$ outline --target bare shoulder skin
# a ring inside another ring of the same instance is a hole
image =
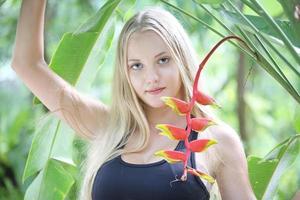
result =
[[[243,200],[256,200],[249,181],[247,163],[242,143],[237,133],[229,126],[225,124],[210,127],[209,128],[212,137],[218,141],[218,144],[211,147],[208,151],[213,152],[209,154],[210,157],[213,156],[214,158],[209,158],[208,168],[211,174],[216,180],[218,184],[220,193],[223,200],[232,200],[236,199]],[[201,166],[203,161],[198,156],[196,159],[197,166]],[[199,138],[205,138],[205,132],[203,135],[199,134]],[[203,168],[199,168],[200,172]]]

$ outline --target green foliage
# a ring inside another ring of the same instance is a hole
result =
[[[46,166],[44,168],[35,179],[29,187],[25,195],[25,200],[33,200],[31,199],[40,200],[65,199],[71,187],[74,183],[74,180],[70,173],[62,167],[61,163],[53,159],[49,159],[47,162]]]
[[[73,135],[71,131],[66,129],[61,129],[61,124],[58,119],[53,116],[49,115],[36,127],[36,132],[32,142],[31,148],[29,153],[23,176],[23,182],[29,177],[37,173],[42,170],[50,158],[56,158],[56,159],[71,165],[75,165],[72,159],[72,143]]]
[[[199,3],[208,4],[219,4],[224,2],[224,0],[195,0]]]
[[[299,186],[299,169],[288,170],[299,154],[299,137],[292,135],[300,131],[299,92],[299,55],[293,50],[300,45],[300,26],[293,14],[296,0],[279,0],[281,7],[274,8],[272,1],[243,0],[244,5],[230,0],[161,1],[104,1],[98,12],[72,33],[65,33],[62,37],[57,33],[64,33],[66,21],[70,20],[74,26],[91,13],[96,6],[88,1],[79,1],[68,3],[49,1],[49,6],[53,10],[49,14],[46,42],[46,55],[49,56],[55,48],[50,64],[52,70],[80,90],[98,93],[110,94],[107,87],[112,69],[113,54],[110,49],[116,43],[115,38],[122,24],[136,12],[142,9],[148,4],[153,5],[157,3],[169,10],[179,19],[191,35],[192,42],[197,46],[199,55],[203,54],[219,39],[229,34],[234,34],[244,38],[256,54],[252,53],[239,44],[231,43],[239,49],[225,47],[217,52],[206,72],[209,82],[215,82],[206,86],[225,105],[221,113],[221,118],[237,126],[239,120],[235,114],[237,104],[236,83],[235,76],[237,76],[235,67],[239,62],[237,58],[241,51],[248,56],[246,66],[250,68],[244,96],[246,102],[247,132],[252,135],[244,142],[256,156],[248,156],[249,171],[251,183],[258,199],[290,199],[292,194],[288,195],[283,193],[293,193]],[[85,156],[85,143],[80,140],[74,141],[73,131],[65,124],[58,121],[52,113],[40,119],[39,107],[34,110],[30,110],[31,105],[25,96],[10,85],[1,88],[4,71],[0,71],[0,199],[22,199],[26,189],[25,199],[76,199],[81,179],[78,166]],[[2,1],[0,3],[1,46],[0,55],[1,63],[7,60],[13,42],[17,15],[17,1]],[[261,156],[279,141],[290,136],[290,138],[279,144],[265,158]],[[92,91],[90,88],[101,66],[101,76]],[[35,128],[34,136],[31,134],[36,117],[39,121]],[[61,20],[53,27],[55,15]],[[84,9],[89,12],[78,12],[77,8]],[[269,73],[269,77],[265,75],[263,70]],[[281,84],[276,85],[272,78]],[[58,38],[62,38],[57,46]],[[258,63],[262,68],[255,67]],[[22,185],[22,172],[24,184]],[[293,97],[296,101],[292,102]]]
[[[243,24],[247,24],[254,32],[252,35],[247,32],[248,27],[244,29],[245,26],[239,26],[235,24],[231,29],[229,25],[233,25],[231,21],[227,24],[221,20],[221,16],[219,17],[210,10],[198,2],[194,3],[206,11],[213,19],[225,29],[228,33],[240,36],[246,41],[247,45],[251,47],[251,51],[240,44],[233,44],[238,47],[244,52],[252,59],[254,60],[279,83],[281,84],[284,89],[291,94],[298,103],[300,103],[300,95],[276,61],[274,57],[270,54],[269,48],[273,50],[278,58],[282,59],[285,63],[298,78],[300,77],[300,72],[295,68],[289,62],[282,53],[278,51],[268,39],[264,37],[256,27],[251,22],[240,10],[231,0],[227,0],[224,4],[221,5],[221,8],[216,8],[218,12],[223,11],[230,11],[243,20]],[[269,32],[274,32],[280,39],[285,45],[287,49],[289,54],[293,57],[298,64],[300,64],[300,57],[297,53],[292,43],[289,39],[284,32],[276,22],[265,10],[256,0],[248,1],[242,1],[247,5],[261,17],[262,17],[268,26]],[[226,35],[221,32],[189,12],[188,12],[177,6],[166,1],[162,0],[166,4],[193,19],[197,21],[201,24],[208,28],[219,36],[223,37]]]
[[[294,97],[298,105],[300,102],[299,93],[297,90],[300,75],[299,70],[296,66],[299,66],[299,56],[295,51],[295,47],[300,45],[299,35],[294,34],[295,31],[291,21],[275,19],[270,16],[257,0],[243,1],[257,16],[252,16],[243,14],[241,7],[238,8],[237,4],[230,0],[226,0],[220,7],[211,7],[202,5],[199,1],[193,1],[201,8],[213,18],[227,33],[215,29],[214,25],[208,24],[203,20],[197,17],[197,14],[190,11],[185,10],[180,6],[166,1],[162,1],[167,5],[189,17],[218,35],[223,37],[227,34],[239,35],[240,37],[244,38],[247,43],[255,52],[255,55],[245,49],[244,46],[234,45],[238,47],[267,72]],[[290,158],[290,163],[296,159],[297,153],[288,151],[283,155],[279,154],[277,160],[270,160],[263,162],[261,158],[253,157],[249,157],[249,165],[251,176],[251,181],[258,199],[265,195],[266,199],[276,196],[276,190],[279,183],[279,179],[288,166],[284,165],[287,158]],[[252,118],[266,127],[267,123],[262,122],[263,117],[268,117],[270,113],[264,116],[259,112]],[[248,106],[258,106],[250,98]],[[289,56],[294,57],[294,62],[286,58]],[[294,85],[289,77],[291,77],[295,80]],[[255,147],[260,147],[256,140]],[[279,45],[282,50],[277,49]],[[273,130],[275,133],[280,131]],[[265,139],[263,143],[268,142]],[[288,77],[287,75],[294,74]],[[273,95],[270,90],[270,95]],[[281,148],[283,152],[284,147]],[[280,159],[284,160],[282,163]]]
[[[248,161],[250,181],[251,183],[257,199],[262,199],[264,200],[273,199],[281,177],[286,170],[293,164],[300,152],[300,135],[296,135],[289,138],[275,147],[274,149],[263,158],[259,158],[254,156],[249,156]]]
[[[249,21],[252,25],[253,24],[256,29],[257,30],[268,35],[271,41],[271,37],[274,37],[280,40],[280,37],[277,32],[270,28],[267,23],[266,23],[264,18],[259,16],[245,15],[245,16]],[[282,30],[284,33],[292,43],[294,45],[298,47],[300,47],[300,43],[299,36],[294,33],[294,29],[290,21],[282,20],[275,20],[275,21]],[[256,32],[249,24],[244,22],[243,18],[239,15],[235,13],[224,10],[224,15],[228,17],[228,19],[231,23],[240,25],[243,29],[255,34]]]
[[[65,199],[71,187],[75,181],[73,177],[61,165],[63,164],[71,166],[75,164],[72,157],[73,146],[72,144],[74,136],[71,129],[67,127],[51,115],[49,115],[37,129],[35,136],[33,140],[24,172],[23,181],[33,175],[37,175],[26,192],[25,199]],[[105,52],[109,49],[113,35],[113,23],[109,23],[105,26],[110,18],[110,16],[120,1],[107,1],[95,15],[78,29],[75,33],[69,33],[65,34],[58,47],[51,61],[50,66],[55,72],[78,88],[85,89],[91,85],[94,72],[104,60]]]
[[[113,25],[107,30],[102,34],[106,34],[100,38],[105,41],[100,44],[96,45],[96,43],[101,33],[111,14],[120,1],[114,0],[116,1],[109,1],[92,17],[77,30],[73,33],[66,33],[61,40],[57,49],[53,56],[49,65],[54,72],[73,85],[77,84],[79,77],[87,67],[86,65],[91,65],[95,68],[100,66],[104,59],[105,51],[101,51],[102,49],[106,49],[110,46],[112,38],[114,34]],[[35,98],[34,103],[40,103]],[[97,47],[97,50],[92,51],[95,46]]]

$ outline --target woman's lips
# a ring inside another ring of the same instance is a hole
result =
[[[162,92],[165,88],[165,87],[161,88],[157,88],[152,90],[147,90],[146,92],[153,95],[156,95]]]

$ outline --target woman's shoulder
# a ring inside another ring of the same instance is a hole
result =
[[[241,153],[244,157],[244,151],[243,144],[238,133],[229,125],[223,122],[211,127],[210,128],[211,137],[217,141],[217,144],[213,147],[217,152],[218,155],[222,158],[228,160],[236,159],[237,155],[241,156]]]
[[[210,147],[203,153],[206,155],[207,161],[208,166],[213,175],[217,175],[217,171],[222,168],[222,166],[234,165],[241,161],[245,159],[245,155],[243,145],[241,140],[238,134],[231,126],[223,122],[216,125],[208,127],[204,132],[198,134],[198,139],[202,139],[207,138],[216,140],[218,143]]]
[[[212,174],[214,178],[216,178],[222,197],[226,197],[226,199],[232,199],[232,197],[244,197],[248,199],[255,199],[249,182],[247,165],[247,161],[243,145],[238,133],[230,126],[224,123],[222,123],[217,125],[209,127],[208,129],[210,133],[210,138],[216,139],[218,143],[208,149],[208,153],[210,151],[209,157],[210,165]],[[235,189],[237,193],[232,193]],[[232,181],[232,177],[234,177],[234,181]]]
[[[211,138],[215,139],[217,142],[212,148],[214,148],[214,153],[217,158],[215,161],[214,165],[218,167],[214,171],[217,176],[220,172],[221,173],[222,169],[229,168],[233,169],[233,168],[238,171],[241,170],[242,172],[245,168],[246,164],[246,157],[244,149],[243,144],[238,133],[229,125],[225,123],[220,123],[220,124],[210,127],[210,130]]]
[[[209,128],[211,133],[212,138],[214,138],[218,142],[216,146],[216,148],[221,148],[222,152],[223,151],[225,147],[230,148],[232,148],[236,146],[240,146],[242,143],[239,135],[235,130],[234,128],[233,128],[229,125],[223,122],[222,123],[218,123],[217,125],[212,126]]]

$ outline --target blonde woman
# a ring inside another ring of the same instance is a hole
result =
[[[118,40],[112,89],[113,95],[111,105],[107,105],[80,93],[65,81],[50,70],[43,56],[43,36],[45,5],[45,0],[23,0],[20,17],[17,28],[15,48],[12,63],[12,67],[26,85],[43,103],[49,110],[54,112],[58,118],[69,124],[79,136],[86,138],[90,143],[90,147],[84,170],[85,174],[79,199],[94,200],[164,200],[168,199],[177,200],[196,200],[213,198],[212,191],[213,186],[206,181],[190,175],[185,182],[178,181],[172,182],[181,176],[183,170],[181,165],[171,164],[153,154],[157,151],[163,149],[185,150],[183,141],[171,140],[161,135],[154,125],[168,123],[182,128],[186,128],[186,118],[176,114],[160,100],[161,96],[171,96],[187,101],[191,98],[192,86],[198,62],[185,32],[175,17],[168,12],[158,8],[147,9],[136,14],[124,25]],[[218,125],[209,127],[201,134],[194,132],[190,133],[191,140],[203,137],[210,137],[217,140],[218,144],[201,154],[191,154],[189,165],[214,177],[217,183],[221,197],[225,200],[244,200],[255,199],[248,179],[247,164],[242,144],[236,132],[226,124],[218,120]],[[192,110],[192,115],[196,117],[213,117],[207,108],[199,105]]]

